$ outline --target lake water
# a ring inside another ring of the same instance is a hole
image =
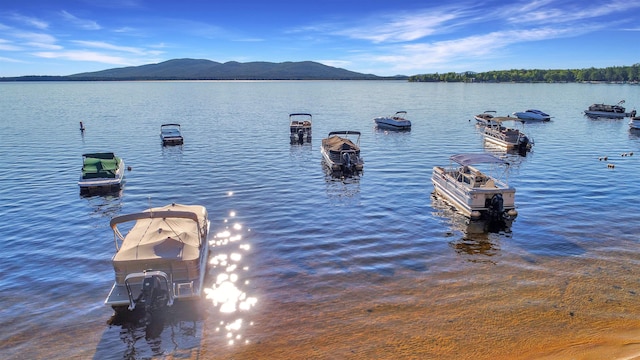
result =
[[[625,98],[628,111],[640,105],[640,86],[608,84],[504,84],[414,83],[390,81],[285,81],[277,82],[92,82],[0,83],[2,130],[0,170],[0,240],[1,359],[255,359],[433,358],[438,359],[560,359],[627,358],[640,355],[640,257],[639,252],[640,134],[630,131],[626,120],[591,120],[582,113],[593,102],[614,104]],[[156,336],[145,337],[145,329],[135,324],[107,325],[113,311],[103,303],[114,280],[111,258],[115,250],[109,222],[112,217],[174,202],[205,205],[211,218],[211,258],[206,282],[208,296],[196,310],[178,307]],[[432,196],[431,173],[434,165],[446,165],[454,153],[487,151],[472,116],[490,109],[501,115],[536,107],[554,116],[550,123],[526,124],[525,131],[536,142],[528,156],[511,155],[510,183],[515,187],[518,216],[510,231],[478,234],[467,228],[463,218]],[[122,192],[116,195],[81,197],[77,183],[84,152],[113,151],[130,166]],[[341,181],[325,176],[319,149],[321,139],[334,130],[360,130],[364,172],[359,179]],[[307,112],[314,115],[312,144],[289,145],[288,113]],[[414,126],[411,132],[389,133],[374,129],[372,118],[405,109]],[[182,147],[161,147],[159,136],[161,123],[180,122],[186,142]]]

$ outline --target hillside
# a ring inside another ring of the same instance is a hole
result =
[[[242,63],[234,61],[223,63],[200,59],[173,59],[161,63],[110,69],[94,72],[79,73],[67,76],[28,76],[13,78],[0,78],[1,81],[23,81],[36,80],[43,81],[50,80],[63,81],[68,80],[81,81],[96,80],[107,81],[130,80],[368,80],[391,79],[407,79],[407,76],[387,77],[381,77],[371,74],[363,74],[310,61],[274,63],[268,62],[254,62]]]

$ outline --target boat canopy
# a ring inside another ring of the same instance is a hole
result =
[[[289,114],[289,117],[296,116],[307,116],[312,117],[312,114],[306,113],[293,113]]]
[[[159,208],[155,208],[144,212],[119,216],[112,219],[110,223],[116,237],[122,240],[121,246],[116,243],[118,250],[113,259],[113,263],[125,263],[143,260],[164,259],[189,260],[198,259],[203,240],[202,237],[207,217],[205,208],[198,205],[182,205],[177,204]],[[117,228],[118,224],[130,221],[137,221],[126,236],[122,236]]]
[[[180,124],[174,123],[166,123],[168,124],[163,124],[162,123],[161,128],[164,127],[169,127],[171,126],[180,127]]]
[[[450,156],[450,160],[464,166],[478,164],[482,163],[507,164],[509,163],[504,160],[487,153],[466,153],[464,154],[458,154]]]

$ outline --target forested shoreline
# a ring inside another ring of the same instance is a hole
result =
[[[483,72],[468,72],[458,73],[452,72],[414,75],[409,77],[408,81],[413,82],[546,82],[550,83],[557,82],[609,82],[636,83],[640,82],[640,63],[629,66],[621,66],[601,68],[594,68],[558,70],[522,69],[502,70]]]

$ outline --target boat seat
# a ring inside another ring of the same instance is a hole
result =
[[[493,179],[488,179],[484,185],[482,186],[485,188],[496,188],[496,187],[495,183]]]

